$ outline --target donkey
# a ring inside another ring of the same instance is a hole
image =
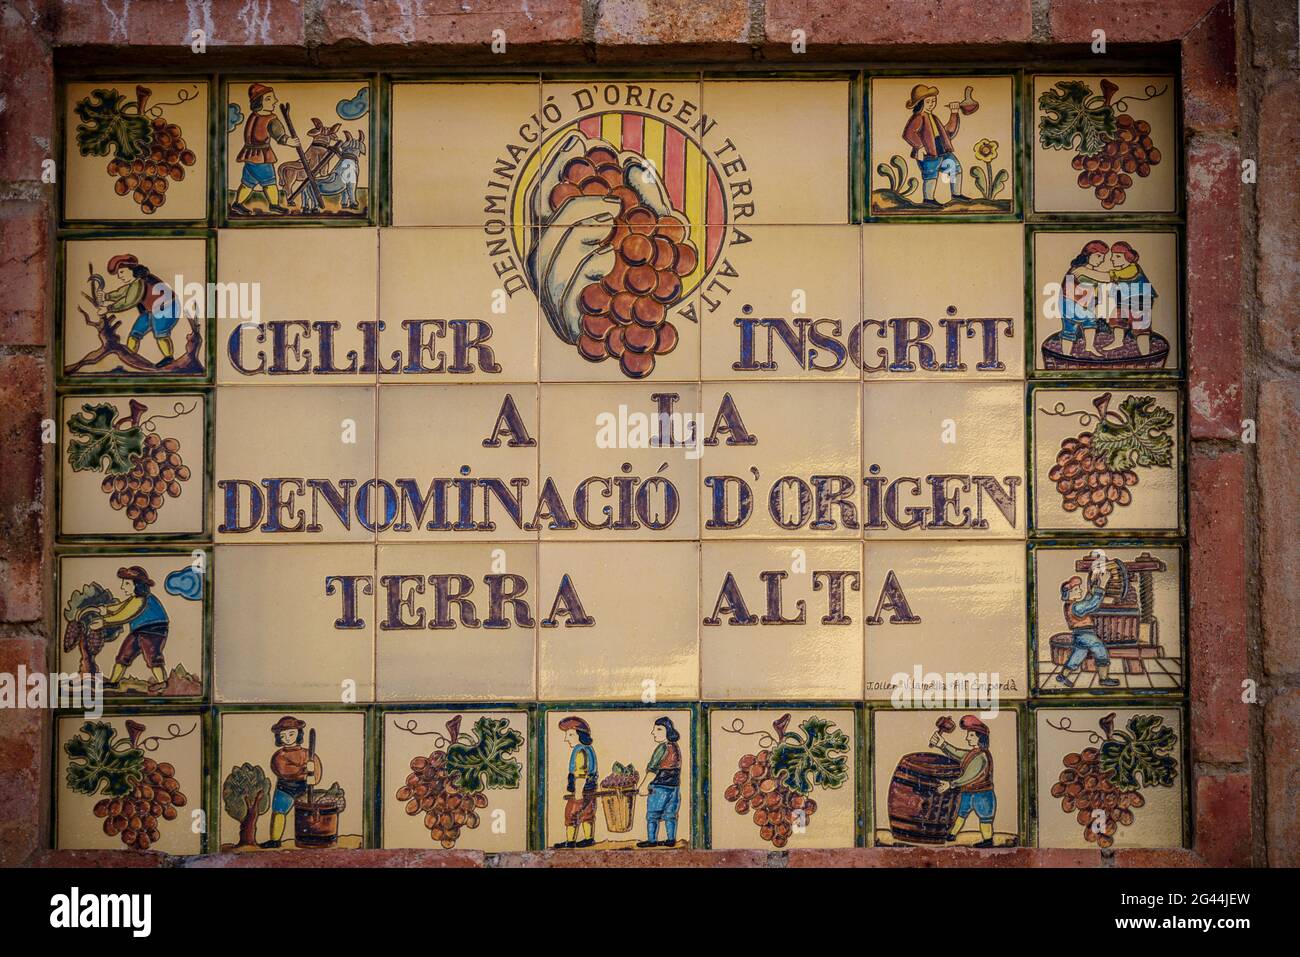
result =
[[[340,157],[337,163],[326,177],[316,179],[321,196],[339,196],[341,209],[357,209],[359,205],[356,195],[356,187],[359,176],[358,156],[367,154],[364,132],[359,132],[355,138],[345,129],[343,141],[337,147]],[[311,190],[303,190],[303,213],[321,211]]]
[[[312,117],[312,126],[309,130],[310,144],[304,151],[308,169],[315,171],[322,168],[333,152],[333,148],[339,139],[338,132],[342,123],[337,123],[330,127],[325,127],[319,118]],[[278,176],[285,203],[289,206],[294,206],[293,192],[295,188],[307,178],[303,163],[301,159],[281,164],[278,168]],[[309,187],[301,191],[304,197],[310,196],[311,191]]]

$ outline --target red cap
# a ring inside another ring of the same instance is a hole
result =
[[[291,716],[286,715],[279,720],[272,728],[273,733],[277,734],[285,730],[303,730],[306,726],[304,721]]]
[[[129,254],[123,254],[112,257],[107,264],[107,271],[111,274],[116,273],[119,269],[124,267],[133,268],[139,265],[139,260],[135,255]]]
[[[989,728],[983,722],[973,715],[965,715],[960,720],[960,726],[963,730],[972,731],[985,736],[989,735]]]
[[[248,89],[248,94],[250,103],[260,97],[273,91],[271,87],[260,83],[252,83]]]

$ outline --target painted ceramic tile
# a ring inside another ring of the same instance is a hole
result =
[[[61,849],[114,849],[151,850],[183,856],[202,852],[204,799],[203,732],[200,714],[144,713],[131,713],[91,718],[78,715],[60,717],[56,724],[57,753],[55,846]]]
[[[217,375],[218,384],[324,384],[375,381],[378,367],[390,368],[394,360],[380,352],[377,304],[378,230],[363,228],[345,230],[318,227],[303,229],[218,230]],[[302,254],[286,255],[286,250],[298,250]]]
[[[379,534],[384,541],[535,540],[537,536],[539,424],[538,391],[535,385],[415,385],[381,388],[378,395],[380,428],[377,475],[390,486],[381,490],[375,511],[382,509]]]
[[[1175,547],[1035,547],[1032,552],[1036,581],[1036,668],[1039,693],[1077,691],[1120,694],[1135,691],[1176,693],[1185,686],[1181,607],[1181,552]]]
[[[858,487],[862,431],[859,410],[860,387],[855,383],[818,382],[789,385],[774,383],[706,384],[703,389],[701,518],[702,538],[859,538],[863,501]]]
[[[862,313],[862,264],[860,226],[748,226],[745,239],[731,242],[725,260],[701,291],[699,304],[702,327],[702,373],[704,379],[721,380],[821,379],[857,380],[861,373],[861,336],[857,329]]]
[[[672,700],[697,697],[699,690],[698,620],[699,544],[690,542],[609,543],[601,542],[544,542],[539,547],[540,591],[538,598],[539,640],[539,696],[544,700],[594,699],[615,701]]]
[[[1033,81],[1033,126],[1034,210],[1041,212],[1175,212],[1176,158],[1180,145],[1175,123],[1176,79],[1170,76],[1119,76],[1104,74],[1084,76],[1034,76]]]
[[[696,539],[698,526],[700,449],[699,386],[685,384],[649,385],[546,384],[541,388],[542,426],[540,445],[541,482],[540,533],[542,540],[580,539],[639,540]]]
[[[1138,707],[1134,709],[1094,708],[1046,709],[1037,710],[1037,842],[1040,847],[1088,848],[1181,847],[1184,843],[1186,748],[1181,713],[1175,709]]]
[[[1014,78],[1010,76],[946,76],[876,77],[869,82],[871,214],[1010,214],[1016,210],[1016,119]]]
[[[448,543],[435,545],[384,544],[378,548],[376,603],[376,678],[378,700],[472,700],[495,701],[535,698],[535,647],[537,620],[550,610],[540,606],[535,544]]]
[[[1179,297],[1177,235],[1171,231],[1038,231],[1033,236],[1034,286],[1037,298],[1035,368],[1055,372],[1119,372],[1175,370],[1180,367],[1181,316]]]
[[[862,561],[859,543],[804,542],[782,543],[705,542],[701,550],[701,651],[702,695],[709,699],[738,700],[781,697],[804,700],[861,698],[861,665],[863,654]]]
[[[1176,531],[1180,525],[1180,491],[1181,426],[1177,392],[1163,389],[1071,390],[1038,389],[1031,393],[1034,426],[1033,449],[1036,528],[1044,530],[1081,531],[1158,530]]]
[[[858,813],[856,805],[857,767],[856,714],[850,709],[775,709],[709,708],[709,792],[710,846],[715,849],[845,848],[855,846]]]
[[[690,847],[693,838],[694,748],[693,714],[690,710],[652,707],[632,709],[552,709],[542,712],[544,744],[543,844],[548,847],[604,850],[658,847]]]
[[[371,544],[291,545],[239,545],[216,548],[216,579],[221,583],[214,600],[214,693],[217,701],[237,703],[288,701],[356,703],[373,700],[376,608],[375,551]]]
[[[223,388],[217,389],[214,518],[217,541],[372,541],[392,504],[385,491],[371,483],[376,467],[376,391],[373,387],[339,386],[308,389],[284,386],[263,388]]]
[[[224,204],[229,220],[271,220],[283,217],[318,219],[365,219],[369,213],[371,190],[371,88],[366,80],[346,80],[334,82],[285,82],[265,80],[227,83],[223,116],[226,151]]]
[[[926,703],[926,694],[951,695],[965,691],[984,701],[1026,699],[1027,593],[1024,546],[1016,542],[872,542],[865,549],[864,612],[866,616],[866,699],[918,705]]]
[[[141,535],[199,535],[205,530],[206,402],[202,394],[180,393],[64,395],[61,404],[61,441],[60,535],[71,537],[129,537]]]
[[[1025,538],[1025,439],[1023,386],[1015,383],[926,383],[868,382],[864,387],[864,498],[862,524],[866,538]]]
[[[60,627],[58,671],[102,676],[106,697],[198,697],[202,695],[206,645],[205,592],[210,590],[210,548],[197,548],[191,551],[146,552],[140,551],[93,554],[64,554],[58,560]]]
[[[884,709],[872,711],[874,842],[877,846],[897,845],[1006,847],[1020,844],[1019,716],[1015,710],[980,711],[974,704],[953,709],[911,710]]]
[[[709,125],[701,140],[721,178],[720,200],[706,204],[709,225],[727,224],[729,230],[717,242],[733,243],[736,232],[754,224],[847,223],[849,215],[849,84],[847,80],[762,80],[706,80],[703,85],[703,102]]]
[[[63,375],[70,377],[102,376],[123,379],[144,377],[203,378],[208,370],[207,285],[207,241],[203,237],[154,239],[123,237],[114,239],[69,240],[64,243],[62,338]]]
[[[400,82],[392,84],[392,216],[394,225],[469,226],[488,230],[488,240],[501,238],[509,225],[527,222],[513,201],[520,170],[554,120],[542,120],[539,82]]]
[[[494,241],[486,255],[482,233],[468,228],[380,229],[379,314],[383,327],[380,337],[380,375],[383,382],[537,382],[539,305],[507,240]]]
[[[978,380],[1023,379],[1024,371],[1023,226],[1016,224],[869,224],[863,227],[864,315],[859,353],[866,378],[881,380],[925,379],[946,380]]]
[[[481,850],[489,853],[528,850],[529,774],[531,759],[526,711],[390,711],[381,713],[383,743],[382,846],[386,848],[431,848]]]
[[[206,219],[207,210],[209,90],[207,82],[142,80],[71,83],[66,90],[66,111],[64,121],[64,218],[68,220],[153,222]]]
[[[366,846],[367,795],[365,714],[354,711],[302,711],[287,708],[274,710],[222,712],[219,717],[220,730],[218,768],[221,808],[218,830],[220,850],[251,851],[286,849],[357,848]]]

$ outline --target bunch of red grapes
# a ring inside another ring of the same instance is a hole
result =
[[[733,776],[733,782],[723,793],[727,801],[733,803],[737,814],[750,814],[762,840],[769,842],[776,848],[783,848],[787,843],[796,821],[804,827],[817,808],[816,801],[790,788],[783,778],[774,777],[770,765],[770,751],[763,750],[755,754],[745,754],[739,760],[739,768]]]
[[[1135,818],[1133,809],[1143,807],[1145,800],[1139,791],[1121,791],[1113,782],[1111,773],[1100,769],[1098,748],[1086,748],[1082,752],[1065,754],[1058,782],[1052,785],[1051,796],[1060,799],[1063,812],[1076,814],[1077,823],[1082,826],[1085,840],[1102,848],[1112,847],[1117,827],[1131,825]]]
[[[1115,507],[1128,505],[1131,501],[1129,487],[1138,484],[1138,474],[1130,468],[1112,472],[1106,456],[1093,454],[1091,432],[1084,432],[1075,437],[1068,437],[1063,441],[1054,466],[1047,475],[1063,498],[1062,507],[1066,512],[1081,511],[1083,518],[1099,528],[1107,524],[1109,516]]]
[[[167,762],[158,763],[148,757],[143,760],[144,778],[122,797],[103,798],[94,805],[93,812],[95,816],[104,820],[103,831],[108,836],[119,836],[123,844],[132,849],[147,850],[160,839],[159,820],[173,821],[178,817],[178,808],[185,806],[187,799],[175,777],[175,767]]]
[[[181,494],[181,484],[191,477],[191,469],[184,464],[179,451],[181,443],[175,438],[161,438],[154,432],[145,437],[143,453],[132,457],[133,464],[129,472],[109,475],[101,482],[101,490],[110,496],[110,505],[115,510],[125,510],[136,531],[143,531],[157,520],[158,512],[168,497],[175,498]]]
[[[411,772],[396,793],[397,800],[406,802],[405,811],[411,816],[424,812],[423,822],[433,841],[438,841],[443,849],[453,849],[463,827],[476,828],[481,823],[477,810],[486,807],[488,800],[484,793],[462,793],[455,785],[447,768],[447,756],[444,750],[436,750],[427,756],[415,756],[410,763]]]
[[[1126,202],[1127,191],[1133,184],[1133,176],[1147,177],[1153,167],[1161,162],[1161,152],[1152,144],[1150,123],[1135,119],[1125,112],[1116,117],[1117,133],[1101,150],[1091,155],[1080,153],[1073,158],[1072,167],[1079,172],[1077,183],[1080,188],[1091,188],[1104,209],[1109,210]]]
[[[179,182],[185,178],[185,167],[193,166],[196,161],[196,153],[187,147],[179,126],[161,117],[151,119],[152,138],[146,155],[133,160],[113,159],[107,165],[108,174],[117,178],[114,191],[120,196],[129,194],[144,214],[151,214],[164,205],[167,191],[172,181]]]
[[[667,310],[682,297],[683,278],[693,273],[699,260],[696,248],[687,238],[687,225],[676,215],[659,215],[641,202],[639,195],[628,185],[614,149],[599,145],[565,164],[561,181],[548,195],[552,211],[571,198],[580,195],[608,196],[618,200],[621,208],[605,244],[613,247],[617,258],[611,271],[600,281],[585,286],[580,297],[582,331],[577,344],[580,355],[593,363],[616,357],[625,376],[643,379],[653,371],[656,356],[671,353],[678,343],[678,331],[667,318]]]

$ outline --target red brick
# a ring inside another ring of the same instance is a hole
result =
[[[1209,865],[1219,867],[1250,867],[1253,845],[1251,800],[1252,790],[1250,774],[1242,772],[1218,777],[1203,775],[1196,778],[1196,815],[1195,850]]]
[[[750,17],[748,0],[719,0],[703,5],[694,0],[658,0],[652,3],[647,0],[603,0],[598,7],[595,35],[597,43],[607,45],[639,44],[744,43],[748,40]]]
[[[1184,96],[1184,124],[1186,128],[1200,130],[1234,130],[1240,125],[1237,93],[1236,30],[1235,8],[1231,0],[1223,0],[1185,36],[1182,46],[1182,85]]]
[[[1241,243],[1239,153],[1234,141],[1194,136],[1188,150],[1188,188],[1187,271],[1189,340],[1189,415],[1193,438],[1239,438],[1243,391],[1242,325],[1243,321],[1240,254]]]
[[[54,13],[53,29],[57,45],[113,45],[190,47],[193,30],[204,30],[208,46],[302,46],[306,41],[303,0],[207,0],[202,4],[178,3],[173,0],[65,0],[50,5]]]
[[[1193,504],[1190,550],[1190,635],[1192,743],[1197,761],[1232,763],[1245,761],[1248,744],[1248,707],[1242,700],[1242,681],[1259,677],[1249,674],[1246,640],[1246,580],[1244,536],[1245,461],[1237,450],[1215,454],[1194,450],[1189,463],[1189,482]]]
[[[1032,27],[1030,0],[896,0],[860,11],[849,8],[840,0],[768,0],[765,24],[768,43],[789,46],[793,29],[804,30],[809,47],[833,44],[892,44],[963,45],[1029,41]]]
[[[32,856],[41,852],[41,832],[39,827],[20,817],[18,821],[0,823],[0,867],[31,866]]]
[[[1295,186],[1300,170],[1300,84],[1300,80],[1292,75],[1265,90],[1259,105],[1258,182],[1254,189],[1258,221],[1256,282],[1260,305],[1259,324],[1260,339],[1266,350],[1290,365],[1300,364],[1300,313],[1293,306],[1300,293],[1300,268],[1295,253],[1300,244],[1300,191]]]
[[[272,853],[247,852],[214,854],[183,859],[185,866],[208,868],[284,867],[299,868],[405,867],[447,867],[462,868],[484,866],[483,852],[463,850],[379,850],[325,849],[321,850],[299,851],[291,850]]]
[[[0,13],[0,100],[6,107],[0,110],[0,180],[40,182],[43,161],[52,157],[54,137],[53,79],[52,58],[47,40],[41,31],[41,17],[33,8],[20,4],[6,3]]]
[[[1300,471],[1296,467],[1296,449],[1300,447],[1300,383],[1293,379],[1262,381],[1259,392],[1257,473],[1261,518],[1259,525],[1261,550],[1260,567],[1266,572],[1260,576],[1265,671],[1270,674],[1283,675],[1300,673],[1300,567],[1300,513],[1295,505],[1300,499]]]
[[[1289,689],[1272,698],[1267,707],[1265,717],[1266,823],[1268,854],[1268,865],[1272,867],[1300,867],[1300,690]]]
[[[0,205],[0,345],[42,345],[47,342],[46,317],[48,309],[50,284],[48,280],[54,269],[49,240],[49,208],[44,202],[10,201]]]
[[[1125,848],[1116,850],[1114,854],[1114,865],[1125,868],[1185,868],[1206,866],[1206,862],[1194,851],[1176,848],[1165,849],[1153,848]]]
[[[420,3],[386,0],[379,2],[344,1],[321,4],[315,25],[322,44],[349,42],[372,45],[453,44],[481,44],[485,49],[492,41],[493,30],[504,30],[508,53],[511,46],[552,42],[579,41],[583,35],[582,0],[430,0]]]
[[[1216,0],[1134,0],[1121,4],[1108,0],[1052,0],[1050,12],[1050,36],[1053,41],[1067,43],[1091,43],[1093,30],[1104,29],[1108,44],[1118,42],[1155,42],[1179,40],[1215,5]]]
[[[1024,848],[984,851],[967,848],[934,849],[919,847],[892,847],[887,848],[831,849],[798,849],[789,851],[788,866],[792,868],[857,867],[889,868],[952,867],[1020,868],[1029,867],[1099,867],[1103,860],[1097,850],[1077,850]]]
[[[53,850],[41,848],[29,859],[26,866],[46,868],[158,868],[167,866],[176,859],[160,853],[132,851],[102,850]]]
[[[590,851],[548,851],[532,857],[540,858],[533,863],[553,868],[668,867],[762,867],[768,864],[768,853],[760,851],[719,850],[715,851],[681,849],[677,850]]]
[[[43,468],[50,447],[40,441],[50,375],[43,356],[0,354],[0,472],[5,478],[0,484],[0,621],[16,622],[38,620],[42,615],[43,515],[48,503]]]

